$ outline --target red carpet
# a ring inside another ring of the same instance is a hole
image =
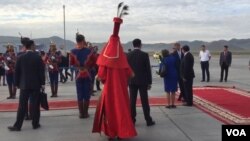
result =
[[[54,101],[49,101],[50,110],[54,110],[71,109],[75,109],[77,108],[77,104],[76,100],[52,100]],[[15,111],[17,111],[18,103],[19,102],[13,102],[9,103],[5,102],[6,103],[0,103],[0,112]],[[151,106],[159,106],[166,105],[167,101],[165,97],[152,97],[148,99]],[[90,105],[90,107],[96,107],[98,101],[96,100],[91,100]],[[137,106],[141,106],[141,103],[139,98],[137,101]],[[178,103],[177,104],[178,106]]]
[[[219,118],[221,118],[231,122],[236,123],[243,124],[250,123],[250,95],[243,91],[227,88],[195,88],[194,91],[195,99],[194,99],[197,106],[208,112],[214,116],[219,116]]]

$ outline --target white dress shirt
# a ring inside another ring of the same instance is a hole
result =
[[[200,61],[204,62],[202,61],[209,61],[211,57],[211,55],[209,51],[209,50],[202,51],[202,49],[199,54],[200,60]]]

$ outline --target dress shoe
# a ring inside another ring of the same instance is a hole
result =
[[[33,129],[37,129],[41,127],[41,125],[39,124],[34,126],[33,125]]]
[[[10,126],[8,127],[9,131],[21,131],[21,129],[14,126]]]
[[[152,122],[148,122],[147,125],[147,126],[151,126],[155,125],[155,121],[150,121]]]
[[[206,80],[202,80],[199,82],[204,82]]]
[[[227,82],[227,80],[223,80],[226,82]]]
[[[193,104],[189,104],[185,103],[184,105],[183,103],[183,106],[187,106],[191,107],[192,105]]]
[[[176,105],[171,105],[171,108],[176,108]]]
[[[167,105],[167,106],[164,107],[167,108],[169,109],[173,107],[171,105]]]

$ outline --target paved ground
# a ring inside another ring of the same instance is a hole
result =
[[[156,125],[152,127],[147,127],[140,107],[138,107],[138,113],[136,127],[139,136],[128,140],[141,141],[151,141],[155,140],[160,141],[221,141],[221,125],[224,124],[194,107],[189,107],[179,106],[175,109],[169,110],[162,106],[157,106],[155,107],[151,107],[151,113],[153,118],[156,122]],[[21,132],[9,132],[6,128],[14,123],[16,116],[16,112],[0,112],[0,140],[3,141],[71,141],[79,140],[88,141],[103,141],[108,139],[104,135],[94,134],[91,133],[95,109],[91,107],[90,112],[90,118],[86,119],[79,119],[77,109],[63,110],[43,111],[41,114],[41,122],[42,128],[38,130],[33,130],[30,121],[25,121]],[[232,67],[229,71],[228,83],[220,83],[219,81],[220,69],[218,63],[218,58],[212,58],[210,65],[211,78],[211,82],[207,83],[200,83],[201,73],[198,58],[196,58],[195,69],[196,77],[194,83],[195,86],[215,85],[224,86],[233,86],[250,91],[250,84],[248,64],[249,56],[234,56]],[[60,90],[59,88],[60,95],[56,100],[76,98],[75,93],[74,82],[68,82],[65,84],[60,84]],[[149,93],[150,96],[162,96],[163,94],[162,80],[154,75],[152,90]],[[5,102],[16,101],[18,100],[5,100],[8,94],[7,87],[0,86],[0,102]],[[47,93],[50,93],[48,85],[46,88]],[[96,99],[99,96],[95,96]]]

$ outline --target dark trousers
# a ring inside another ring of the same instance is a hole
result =
[[[91,91],[93,92],[94,91],[94,87],[95,81],[96,71],[94,70],[90,70],[91,80]]]
[[[16,121],[14,125],[16,127],[20,129],[21,129],[25,115],[27,112],[28,101],[30,97],[32,100],[32,106],[31,110],[32,116],[31,115],[33,128],[39,124],[40,116],[40,91],[38,90],[20,90],[19,104],[18,108]]]
[[[225,63],[223,62],[221,66],[221,74],[220,81],[222,81],[223,80],[224,72],[225,70],[225,76],[224,80],[226,81],[227,81],[228,73],[229,66]]]
[[[182,98],[183,96],[183,98],[186,102],[186,97],[184,87],[183,79],[181,78],[179,78],[178,82],[180,90],[180,94],[178,100],[181,100]]]
[[[90,100],[91,92],[92,92],[91,89],[92,91],[91,87],[92,85],[91,78],[87,77],[85,78],[77,78],[76,81],[76,87],[77,97],[78,101],[88,101]]]
[[[63,68],[59,68],[60,82],[64,82],[62,83],[66,82],[66,78],[63,73]]]
[[[8,73],[10,74],[6,74],[6,77],[8,86],[14,86],[14,73]]]
[[[187,104],[189,105],[193,105],[193,79],[185,79],[187,80],[182,82],[184,82],[184,87],[186,99]]]
[[[65,69],[64,67],[65,77],[66,81],[68,78],[68,76],[71,77],[71,75],[68,71],[68,67],[66,67]]]
[[[58,72],[56,71],[51,71],[49,72],[50,84],[53,85],[58,85]]]
[[[207,76],[207,81],[210,81],[210,77],[209,66],[209,61],[201,61],[202,77],[202,81],[205,81],[205,72]]]
[[[96,81],[96,86],[97,90],[101,90],[100,86],[100,82],[97,78]]]
[[[71,81],[73,81],[74,75],[74,74],[76,71],[74,66],[72,66],[70,67],[71,77]]]
[[[146,85],[129,85],[130,99],[131,109],[131,113],[132,119],[135,123],[136,119],[136,105],[138,90],[139,90],[141,101],[142,106],[144,114],[144,117],[147,123],[153,122],[152,121],[152,119],[150,115],[150,108],[148,98],[148,91],[147,93],[148,86]]]

